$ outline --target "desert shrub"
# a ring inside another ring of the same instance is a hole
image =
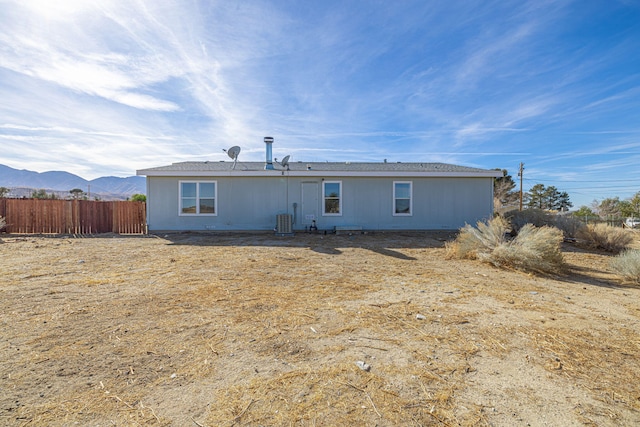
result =
[[[577,238],[581,232],[582,229],[587,226],[578,218],[574,216],[568,215],[556,215],[553,224],[556,228],[560,229],[563,233],[565,238]]]
[[[480,253],[490,252],[496,247],[506,241],[506,234],[508,230],[507,222],[502,217],[496,217],[487,222],[478,221],[475,228],[468,224],[461,228],[458,236],[454,241],[446,244],[447,257],[460,259],[465,258],[473,259],[478,258]]]
[[[582,228],[579,232],[577,237],[580,239],[580,243],[588,247],[603,250],[614,253],[618,253],[627,248],[633,243],[634,238],[632,233],[625,229],[614,227],[604,224],[592,224]]]
[[[610,265],[611,269],[625,280],[636,283],[640,283],[640,250],[626,250],[615,257],[611,260]]]
[[[526,209],[521,211],[516,210],[505,213],[505,218],[509,223],[514,234],[516,234],[527,224],[531,224],[537,227],[548,226],[554,225],[554,215],[549,212],[539,209]]]
[[[564,234],[557,228],[545,226],[541,227],[536,227],[531,224],[525,224],[519,231],[518,235],[510,240],[506,238],[506,232],[508,228],[506,221],[500,218],[496,218],[486,223],[479,221],[476,228],[467,225],[461,229],[457,238],[446,246],[448,258],[467,258],[480,260],[502,268],[511,268],[523,271],[543,273],[555,273],[561,271],[563,264],[563,257],[560,249]]]
[[[481,258],[496,266],[516,269],[522,271],[542,273],[557,273],[561,271],[564,263],[561,248],[561,244],[564,238],[562,231],[557,228],[548,226],[536,227],[531,224],[526,224],[520,230],[517,236],[512,240],[498,246],[489,254],[483,254]]]
[[[0,230],[3,230],[6,226],[6,222],[4,217],[0,217]]]
[[[520,229],[527,224],[531,224],[537,227],[549,226],[559,228],[563,233],[565,238],[576,238],[579,234],[581,229],[585,227],[584,223],[580,219],[570,215],[561,215],[538,209],[528,209],[521,211],[510,211],[505,214],[505,219],[509,222],[513,235],[519,233]]]

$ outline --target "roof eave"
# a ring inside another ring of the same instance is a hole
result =
[[[502,171],[470,171],[466,172],[462,171],[329,171],[313,170],[297,171],[275,170],[260,170],[244,171],[234,170],[212,171],[188,171],[184,170],[166,171],[144,169],[136,171],[136,174],[149,177],[274,177],[278,176],[301,177],[397,177],[401,178],[408,177],[454,177],[477,178],[497,178],[503,176]]]

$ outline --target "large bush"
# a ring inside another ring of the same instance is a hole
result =
[[[552,225],[559,229],[563,232],[565,238],[571,239],[575,239],[586,226],[582,220],[572,215],[556,215],[554,221]]]
[[[557,214],[539,209],[528,209],[521,211],[516,210],[505,213],[505,217],[511,227],[513,234],[519,233],[521,228],[527,224],[531,224],[537,227],[549,226],[557,228],[563,232],[565,238],[573,239],[577,237],[581,229],[585,227],[584,223],[580,219],[570,215]]]
[[[640,250],[627,250],[618,255],[611,260],[610,265],[612,270],[626,281],[636,283],[640,283]]]
[[[614,227],[604,224],[591,224],[581,229],[578,234],[578,239],[580,239],[580,243],[595,249],[600,249],[614,253],[618,253],[629,247],[633,243],[634,237],[629,231],[621,228]]]
[[[552,226],[554,223],[554,217],[555,215],[547,211],[539,209],[526,209],[521,211],[516,210],[505,213],[505,219],[510,223],[512,231],[515,234],[519,233],[520,229],[527,224],[531,224],[537,227],[548,226]]]
[[[486,223],[478,222],[475,228],[469,225],[462,228],[456,240],[446,246],[448,258],[465,258],[478,259],[503,268],[510,268],[528,272],[547,273],[556,273],[561,271],[563,266],[563,257],[560,249],[564,234],[559,229],[547,226],[537,227],[531,224],[526,224],[521,227],[516,237],[508,240],[506,233],[508,229],[507,223],[501,218],[496,218]]]
[[[492,264],[501,267],[512,268],[523,271],[543,273],[557,273],[561,271],[564,263],[561,248],[561,244],[564,238],[562,231],[556,228],[547,226],[537,227],[527,224],[520,229],[517,236],[513,239],[496,247],[492,253],[486,255],[486,260]]]

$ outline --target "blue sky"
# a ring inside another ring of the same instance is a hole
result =
[[[483,168],[506,168],[516,179],[519,162],[525,163],[524,188],[540,183],[569,192],[575,208],[609,196],[629,197],[640,190],[640,4],[636,0],[436,1],[331,1],[240,1],[0,0],[0,164],[37,171],[66,170],[89,179],[104,175],[129,176],[139,169],[190,160],[229,160],[221,149],[241,145],[240,161],[264,160],[264,135],[274,136],[274,158],[290,154],[292,161],[395,161],[444,162]]]

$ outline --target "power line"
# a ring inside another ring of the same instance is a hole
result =
[[[548,182],[552,182],[583,183],[596,182],[594,183],[603,182],[636,182],[640,183],[640,179],[625,179],[603,180],[572,180],[554,179],[556,180],[548,179],[539,179],[535,180],[528,177],[527,181],[535,181]]]
[[[563,190],[587,190],[591,189],[595,190],[604,189],[614,189],[623,190],[636,191],[640,190],[640,185],[637,186],[633,185],[627,186],[579,186],[575,187],[571,186],[561,186]]]
[[[610,189],[636,191],[640,190],[640,180],[603,180],[593,181],[589,180],[577,181],[571,181],[555,180],[543,179],[541,180],[528,178],[524,180],[529,184],[533,183],[550,182],[556,184],[563,184],[562,189],[567,190]],[[572,184],[574,183],[578,184],[591,183],[630,183],[626,185],[603,185],[581,186],[568,186],[564,184]]]

